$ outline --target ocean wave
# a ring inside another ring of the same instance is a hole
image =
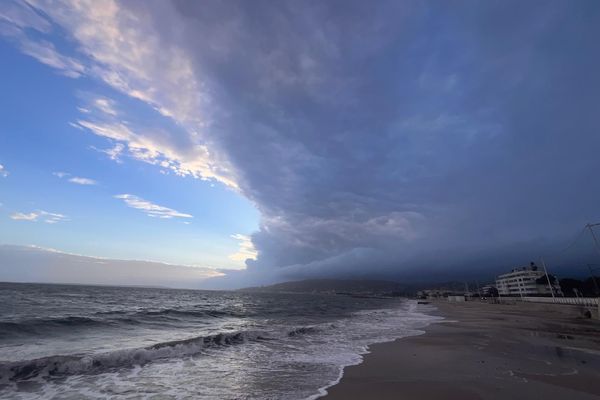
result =
[[[288,336],[292,337],[301,335],[310,334],[316,333],[320,331],[320,329],[314,326],[308,326],[306,327],[301,327],[288,332]]]
[[[140,311],[135,313],[136,316],[171,316],[194,317],[213,317],[217,318],[222,317],[241,317],[246,316],[239,313],[226,311],[216,310],[192,310],[170,309],[163,309],[161,310],[152,310]]]
[[[105,318],[109,318],[112,316],[125,315],[129,315],[133,318],[138,319],[142,319],[148,317],[152,318],[164,316],[169,317],[171,316],[176,317],[191,317],[198,318],[211,317],[215,318],[228,317],[240,317],[238,318],[249,316],[238,312],[219,310],[201,310],[187,309],[165,308],[167,309],[151,310],[142,310],[134,312],[119,310],[102,311],[94,314]]]
[[[265,339],[266,332],[244,331],[232,333],[220,333],[215,335],[194,337],[189,339],[158,343],[144,348],[128,349],[91,355],[58,355],[23,361],[0,363],[0,381],[19,381],[31,379],[39,376],[58,377],[80,374],[89,374],[105,372],[115,369],[145,364],[154,360],[195,355],[208,348],[219,346],[227,346]]]
[[[104,321],[88,317],[70,316],[64,316],[66,317],[48,318],[37,318],[18,321],[6,321],[0,322],[0,336],[11,335],[17,333],[21,334],[26,333],[36,333],[41,330],[46,330],[49,328],[70,328],[78,326],[97,326],[107,323]]]
[[[239,331],[241,332],[223,333],[206,336],[200,336],[187,339],[164,342],[141,348],[127,349],[104,353],[89,355],[57,355],[30,360],[11,362],[0,362],[0,382],[28,380],[39,376],[57,378],[72,375],[101,373],[117,369],[142,365],[160,359],[178,358],[196,355],[206,349],[224,346],[240,345],[249,342],[267,341],[279,339],[270,335],[271,333],[263,331]],[[311,326],[297,328],[288,332],[286,336],[292,337],[317,332],[318,328]]]
[[[193,310],[164,309],[160,310],[147,310],[131,313],[120,310],[97,312],[90,316],[64,316],[48,318],[35,318],[16,321],[0,321],[0,337],[11,336],[15,334],[46,334],[49,329],[57,329],[66,328],[71,329],[106,326],[105,327],[132,324],[139,324],[156,322],[158,318],[162,317],[179,319],[194,318],[209,318],[242,317],[244,316],[234,312],[215,310]]]

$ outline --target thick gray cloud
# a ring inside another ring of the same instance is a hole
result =
[[[546,255],[553,264],[574,265],[591,257],[590,243],[567,255],[559,252],[587,222],[600,221],[599,151],[600,147],[600,54],[596,40],[600,37],[600,4],[595,1],[564,2],[386,1],[288,1],[182,1],[170,2],[125,2],[94,14],[84,7],[39,6],[81,43],[80,50],[95,60],[90,73],[118,90],[151,104],[195,135],[151,141],[152,149],[196,176],[221,180],[251,200],[261,213],[261,228],[251,237],[259,256],[244,272],[229,273],[223,285],[235,286],[320,276],[408,278],[432,274],[437,277],[488,273]],[[114,22],[105,32],[92,26],[99,21]],[[82,27],[78,26],[76,11],[91,19]],[[138,136],[122,134],[119,140],[132,140]],[[112,41],[102,42],[109,33]]]
[[[599,168],[600,58],[596,42],[600,34],[600,12],[597,2],[377,2],[338,2],[177,3],[183,47],[193,56],[197,71],[210,85],[218,106],[212,127],[215,146],[227,154],[239,174],[242,192],[255,202],[262,214],[262,227],[252,238],[260,254],[245,275],[258,281],[315,276],[402,276],[416,268],[468,270],[526,262],[565,244],[587,222],[600,219],[598,173]]]

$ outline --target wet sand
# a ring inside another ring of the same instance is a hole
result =
[[[579,307],[574,306],[525,303],[506,305],[475,302],[461,303],[436,302],[437,314],[447,319],[426,327],[424,335],[399,339],[394,342],[372,345],[362,364],[346,368],[341,382],[328,390],[327,400],[378,399],[444,400],[505,399],[576,399],[580,400],[600,399],[600,321],[583,318]]]

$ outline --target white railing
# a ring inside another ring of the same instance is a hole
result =
[[[526,296],[522,297],[504,296],[500,296],[499,299],[501,301],[519,301],[532,302],[543,303],[566,304],[574,305],[595,306],[599,306],[599,298],[583,297],[576,298],[574,297],[530,297]]]

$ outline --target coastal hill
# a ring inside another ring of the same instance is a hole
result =
[[[340,293],[363,294],[397,294],[406,291],[406,286],[397,282],[381,280],[353,280],[331,279],[308,279],[310,280],[291,281],[265,286],[244,288],[239,291],[262,292],[282,292],[305,293]]]

